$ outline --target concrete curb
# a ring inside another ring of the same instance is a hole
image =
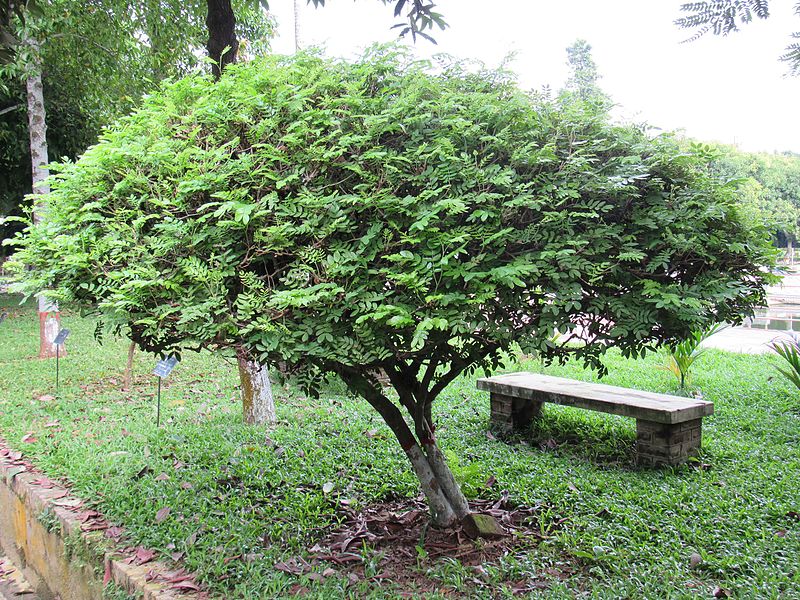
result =
[[[64,486],[45,477],[19,452],[11,450],[0,438],[0,546],[10,560],[17,565],[42,599],[79,600],[103,600],[105,587],[113,582],[133,597],[148,600],[197,600],[209,598],[190,574],[181,569],[170,569],[165,564],[151,560],[155,553],[142,548],[125,548],[118,540],[125,535],[121,528],[113,526],[94,510],[90,510]]]

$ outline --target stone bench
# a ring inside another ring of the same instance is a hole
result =
[[[636,445],[637,463],[651,465],[665,464],[676,465],[684,462],[700,449],[702,418],[713,413],[713,403],[697,399],[680,397],[531,373],[522,372],[479,379],[477,383],[478,389],[490,392],[491,404],[491,422],[494,429],[502,433],[527,428],[532,420],[540,416],[543,403],[547,402],[635,418],[637,423],[637,441]]]

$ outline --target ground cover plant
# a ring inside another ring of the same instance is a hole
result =
[[[285,597],[304,588],[311,597],[393,597],[403,592],[438,597],[512,598],[515,588],[535,597],[572,598],[583,593],[592,597],[693,598],[729,592],[736,598],[797,598],[800,587],[800,503],[796,487],[800,474],[800,400],[794,387],[775,371],[779,357],[734,355],[710,349],[694,371],[692,384],[715,404],[715,414],[705,419],[702,462],[678,468],[640,469],[633,467],[634,422],[613,416],[548,405],[545,420],[529,434],[501,442],[488,433],[488,398],[475,390],[474,377],[457,378],[443,393],[439,435],[444,453],[458,458],[454,471],[468,497],[493,503],[506,497],[511,506],[534,507],[532,523],[541,534],[532,544],[497,557],[480,569],[463,565],[460,557],[443,557],[422,538],[405,565],[416,576],[400,585],[392,569],[386,575],[388,556],[362,540],[350,551],[363,557],[356,583],[348,579],[349,566],[330,562],[298,575],[274,568],[311,557],[315,544],[326,542],[355,513],[399,505],[416,509],[418,487],[399,448],[384,442],[393,435],[366,403],[347,396],[343,387],[326,387],[318,399],[309,398],[297,387],[276,387],[279,422],[272,428],[242,425],[234,371],[220,356],[188,354],[164,387],[164,425],[156,430],[152,354],[137,354],[133,388],[120,390],[127,351],[126,341],[109,339],[100,347],[93,338],[96,321],[64,313],[74,351],[62,362],[62,395],[53,400],[54,364],[37,360],[35,311],[0,296],[9,316],[0,327],[0,438],[29,455],[50,474],[68,478],[78,493],[128,530],[132,541],[185,561],[213,591],[230,598]],[[663,358],[657,353],[640,360],[625,359],[616,352],[608,354],[608,383],[669,393],[677,391],[676,379],[659,367]],[[594,373],[573,362],[547,373],[594,380]],[[539,361],[519,358],[509,368],[541,369]],[[167,506],[171,513],[160,521],[156,514]]]
[[[144,349],[167,354],[193,348],[216,348],[238,356],[245,391],[263,364],[285,364],[311,394],[317,392],[327,376],[336,376],[381,414],[410,461],[438,526],[477,522],[437,443],[434,401],[454,379],[479,367],[495,366],[512,343],[548,359],[576,356],[602,370],[599,357],[612,345],[630,357],[718,321],[739,319],[762,301],[772,255],[765,232],[745,227],[733,203],[732,190],[708,175],[703,155],[684,151],[668,135],[653,139],[639,127],[615,126],[592,102],[554,100],[520,91],[509,72],[469,70],[458,64],[446,64],[436,71],[392,48],[376,48],[357,62],[332,61],[312,54],[268,58],[228,68],[218,82],[198,74],[166,86],[110,131],[77,162],[61,165],[46,198],[48,219],[26,230],[13,261],[29,294],[52,288],[54,298],[101,314],[114,331],[124,331]],[[584,344],[553,343],[555,332],[579,331]],[[385,373],[396,396],[386,393],[376,374]]]

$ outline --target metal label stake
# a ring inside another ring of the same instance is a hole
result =
[[[162,379],[166,378],[172,371],[179,361],[176,356],[171,356],[157,362],[156,366],[152,373],[152,374],[157,376],[158,380],[157,387],[157,427],[160,427],[160,415],[161,393],[161,385]]]
[[[60,387],[59,376],[59,368],[60,348],[64,343],[66,339],[70,333],[69,329],[63,328],[65,329],[61,329],[53,341],[53,343],[56,347],[56,395],[58,395]]]

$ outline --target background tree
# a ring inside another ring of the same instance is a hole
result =
[[[598,70],[591,53],[591,45],[584,40],[579,39],[567,48],[567,64],[569,68],[569,76],[563,88],[559,94],[561,101],[569,105],[577,103],[584,103],[589,111],[595,113],[608,113],[613,105],[611,99],[601,88],[598,83],[600,76]]]
[[[710,157],[710,167],[713,173],[722,178],[735,181],[738,185],[736,196],[738,204],[753,226],[767,228],[770,232],[775,246],[786,247],[788,243],[796,241],[800,226],[800,156],[792,153],[754,153],[744,152],[732,146],[699,144],[692,142],[697,147],[703,147]]]
[[[708,33],[716,35],[726,35],[739,30],[739,25],[750,23],[755,18],[765,19],[769,17],[769,0],[706,0],[699,2],[692,2],[681,5],[681,10],[690,14],[675,20],[676,24],[683,28],[697,29],[697,31],[688,41],[696,40]],[[784,54],[779,58],[788,63],[792,75],[800,75],[800,43],[793,42],[788,45]],[[794,13],[800,17],[800,2],[794,2]],[[790,36],[795,39],[800,39],[800,32],[794,32]]]
[[[217,78],[226,65],[236,62],[238,54],[239,44],[235,30],[236,12],[231,0],[207,0],[208,54],[212,62],[212,73]],[[435,43],[434,38],[426,31],[433,31],[434,25],[443,30],[448,27],[441,14],[434,11],[435,5],[424,0],[379,0],[385,5],[393,6],[394,17],[405,17],[394,26],[401,37],[410,34],[415,41],[418,36]],[[251,9],[259,7],[269,10],[269,0],[251,0],[249,5]],[[316,7],[323,7],[326,0],[307,0],[307,4],[312,4]],[[295,9],[295,20],[298,13]]]
[[[609,97],[600,87],[598,83],[600,76],[598,70],[591,53],[592,47],[586,40],[579,39],[567,48],[567,61],[570,71],[570,75],[565,85],[564,91],[578,99],[585,102],[590,102],[610,108],[611,102]]]
[[[206,36],[205,2],[164,2],[157,0],[141,3],[111,0],[87,3],[70,0],[52,0],[6,12],[6,27],[15,34],[4,41],[14,44],[14,51],[6,54],[6,63],[0,67],[0,92],[13,101],[21,95],[20,87],[27,89],[27,111],[19,110],[21,103],[8,107],[0,132],[11,141],[3,157],[10,168],[6,186],[0,192],[6,214],[19,213],[24,195],[32,191],[37,198],[47,192],[48,137],[55,140],[56,156],[77,156],[95,139],[101,127],[130,109],[156,81],[187,72],[197,64],[197,52]],[[253,365],[254,379],[243,381],[245,416],[248,422],[265,422],[275,417],[267,370]],[[240,7],[239,34],[248,39],[251,53],[265,50],[272,26],[270,18],[257,6],[245,1]],[[40,357],[54,356],[56,351],[52,341],[60,328],[58,306],[40,297]],[[76,112],[82,117],[71,120],[69,127],[51,127],[49,137],[46,104],[54,109],[57,116]],[[64,93],[50,97],[45,91],[44,79],[49,93],[55,88]],[[30,143],[20,143],[23,134],[29,134]],[[263,391],[261,402],[252,392]],[[40,220],[42,211],[35,210],[33,215]],[[21,122],[27,113],[27,127]]]
[[[228,67],[217,82],[198,74],[166,86],[110,131],[76,163],[60,164],[48,201],[49,220],[30,226],[18,241],[14,264],[26,290],[54,288],[59,298],[98,312],[112,330],[127,329],[142,348],[161,353],[203,348],[257,357],[262,363],[284,361],[312,393],[326,376],[336,375],[374,407],[394,433],[420,481],[437,524],[446,526],[470,517],[469,507],[438,447],[433,403],[453,379],[474,369],[495,367],[511,343],[550,360],[576,356],[602,371],[602,352],[612,346],[633,357],[718,321],[738,321],[763,301],[772,254],[765,235],[744,227],[732,202],[733,187],[719,184],[705,170],[706,156],[692,155],[669,137],[650,138],[638,128],[612,126],[605,113],[588,111],[586,103],[551,102],[519,91],[507,72],[470,72],[453,64],[434,75],[391,50],[377,50],[355,65],[307,55],[268,58]],[[553,331],[580,332],[581,344],[554,343]],[[375,379],[381,368],[395,390],[389,395]]]

